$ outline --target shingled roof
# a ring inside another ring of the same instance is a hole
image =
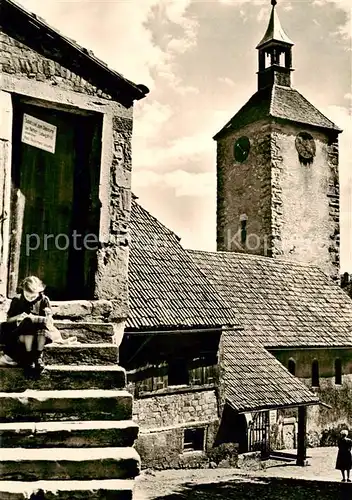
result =
[[[269,348],[280,347],[352,347],[352,302],[345,292],[318,268],[293,262],[232,252],[207,252],[188,250],[189,254],[228,304],[232,305],[241,326],[255,334],[257,340],[264,346]]]
[[[235,332],[227,331],[222,334],[223,348],[223,354],[222,365],[224,372],[225,398],[232,408],[239,412],[254,411],[275,408],[314,404],[318,404],[319,398],[315,395],[298,379],[292,375],[288,371],[278,360],[256,341],[254,335],[250,335],[246,332]]]
[[[296,90],[290,87],[274,85],[275,86],[265,88],[256,92],[249,100],[213,138],[217,140],[234,130],[241,128],[251,123],[264,119],[280,119],[302,124],[315,126],[320,128],[333,130],[338,133],[342,131],[333,122],[326,117],[314,106]]]
[[[181,245],[177,236],[152,216],[133,199],[130,225],[131,231],[131,247],[129,265],[129,287],[130,315],[126,326],[130,329],[150,329],[200,327],[217,327],[223,325],[239,325],[233,309],[220,296],[215,288],[199,269],[185,249]]]
[[[102,61],[94,55],[92,51],[82,47],[73,40],[65,36],[51,26],[38,16],[28,11],[16,2],[12,0],[0,0],[0,30],[44,56],[58,63],[82,77],[87,81],[95,85],[122,104],[129,106],[135,100],[142,99],[149,91],[147,87],[141,84],[137,85],[109,67]]]

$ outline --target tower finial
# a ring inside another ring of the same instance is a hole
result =
[[[277,0],[271,0],[271,4],[274,8],[276,6],[277,2]]]

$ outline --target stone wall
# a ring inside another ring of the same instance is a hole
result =
[[[317,360],[319,365],[319,373],[321,378],[332,378],[335,374],[335,360],[340,358],[342,366],[342,375],[348,375],[352,374],[352,349],[346,348],[337,348],[331,349],[327,348],[313,349],[315,348],[306,349],[268,349],[287,369],[288,367],[290,358],[295,361],[295,374],[298,378],[311,379],[312,365],[313,360]]]
[[[2,32],[0,27],[0,89],[7,94],[15,93],[27,99],[27,102],[70,112],[78,112],[99,113],[103,120],[102,154],[99,192],[100,210],[99,246],[95,282],[94,299],[108,299],[112,301],[112,309],[109,319],[122,319],[128,316],[127,268],[129,244],[128,228],[131,199],[131,164],[132,108],[126,108],[96,87],[68,69],[53,61],[44,57]],[[2,203],[9,204],[9,194],[3,197],[4,187],[0,186]],[[0,160],[1,168],[6,160],[2,143]],[[2,256],[2,266],[6,265]],[[2,232],[3,239],[6,231]],[[6,289],[5,282],[2,289]]]
[[[318,446],[325,431],[336,428],[340,425],[346,424],[350,427],[352,424],[352,349],[292,349],[288,350],[276,350],[272,351],[276,358],[287,368],[289,359],[293,359],[296,363],[296,376],[302,380],[319,398],[322,402],[332,407],[331,409],[323,406],[316,406],[308,407],[307,418],[307,425],[308,441],[311,446]],[[319,387],[312,388],[312,380],[311,376],[312,368],[312,362],[315,358],[318,362],[319,368]],[[342,375],[342,384],[335,384],[335,359],[341,359]],[[286,418],[291,416],[290,412],[295,414],[294,410],[285,413]]]
[[[335,278],[339,275],[339,191],[338,168],[338,146],[337,139],[331,142],[329,136],[312,128],[285,124],[285,125],[274,124],[272,135],[272,217],[273,241],[273,257],[282,255],[298,261],[316,265],[329,275]],[[296,135],[303,130],[308,130],[314,138],[316,145],[316,154],[311,164],[306,165],[300,162],[295,146]]]
[[[324,443],[322,441],[324,434],[335,429],[339,429],[343,426],[352,427],[352,374],[348,374],[343,376],[341,385],[336,386],[334,378],[325,378],[320,380],[320,387],[313,390],[323,403],[324,402],[332,408],[317,406],[309,408],[307,416],[307,429],[308,441],[311,446],[317,446]],[[311,379],[301,379],[310,387],[311,387]]]
[[[174,426],[180,424],[186,424],[199,421],[214,421],[218,416],[218,410],[215,389],[208,390],[191,390],[174,394],[169,394],[150,396],[144,398],[136,399],[133,411],[135,421],[139,424],[141,429],[160,427]]]
[[[53,86],[58,86],[64,89],[91,95],[95,95],[103,98],[110,99],[109,95],[105,94],[99,89],[68,69],[63,67],[58,63],[40,55],[33,50],[22,43],[12,38],[2,31],[0,19],[0,72],[18,77],[47,83]]]
[[[235,251],[275,257],[280,256],[318,266],[335,280],[339,271],[339,190],[338,167],[338,139],[313,127],[290,124],[268,123],[261,121],[246,126],[220,139],[217,146],[217,238],[218,250]],[[309,131],[314,138],[316,145],[316,154],[311,164],[305,165],[300,162],[295,146],[296,135],[303,130]],[[234,156],[234,143],[240,136],[248,136],[251,146],[248,158],[242,163],[236,162]],[[240,229],[240,216],[247,215],[247,244],[241,244]]]
[[[140,432],[136,444],[136,448],[142,459],[142,467],[163,468],[175,468],[206,465],[209,461],[207,453],[214,445],[219,424],[217,401],[215,390],[193,390],[181,389],[178,393],[149,396],[134,400],[133,419],[140,427]],[[184,431],[188,428],[204,428],[204,451],[183,451]]]
[[[135,445],[137,451],[141,458],[143,468],[165,469],[172,468],[192,468],[207,467],[209,464],[209,457],[208,453],[213,447],[218,427],[218,421],[208,422],[200,421],[187,426],[177,426],[170,428],[162,428],[147,430],[140,429],[139,435]],[[203,428],[205,435],[205,442],[204,451],[183,451],[184,435],[184,431],[188,428]]]
[[[270,256],[271,238],[271,192],[270,169],[270,125],[264,122],[260,122],[246,126],[241,130],[232,133],[218,141],[217,150],[217,248],[221,251],[233,251]],[[249,136],[251,147],[248,158],[242,163],[236,162],[234,158],[234,142],[242,136]],[[241,227],[240,218],[244,213],[247,217],[247,243],[242,246],[240,233]]]

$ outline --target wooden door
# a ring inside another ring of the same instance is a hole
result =
[[[83,298],[78,295],[85,287],[84,264],[86,260],[84,248],[73,259],[72,234],[76,224],[78,231],[86,226],[85,218],[90,219],[88,201],[91,197],[91,184],[96,181],[96,176],[91,180],[92,165],[86,152],[91,150],[92,142],[92,131],[84,136],[85,118],[54,110],[17,103],[14,107],[12,184],[12,197],[10,251],[9,296],[13,295],[19,282],[26,276],[33,274],[41,278],[47,286],[48,295],[55,300]],[[35,146],[26,144],[21,139],[24,113],[57,127],[55,152],[51,153]],[[82,169],[87,171],[88,182],[82,183],[82,177],[79,173]],[[99,219],[95,215],[94,224]],[[93,231],[92,223],[89,230]]]

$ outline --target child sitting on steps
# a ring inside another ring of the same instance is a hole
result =
[[[35,276],[29,276],[22,281],[21,288],[21,295],[13,298],[7,316],[7,322],[2,324],[1,338],[4,345],[4,355],[0,360],[0,366],[15,366],[20,365],[27,369],[33,369],[40,372],[44,367],[42,359],[42,354],[45,344],[52,343],[50,331],[53,327],[52,311],[48,297],[43,294],[45,288],[40,279]]]

